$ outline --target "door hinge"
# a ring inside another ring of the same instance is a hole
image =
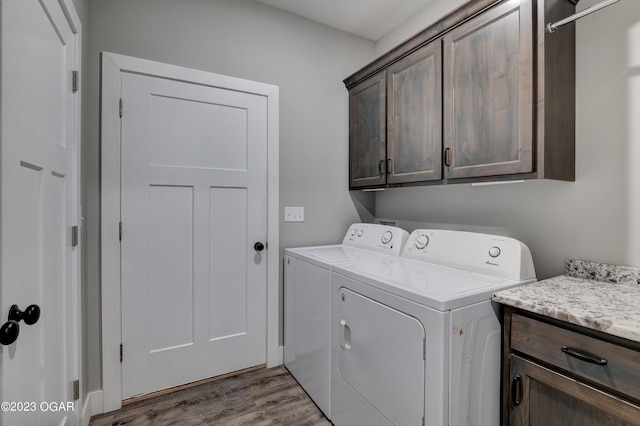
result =
[[[123,116],[123,100],[121,97],[119,100],[119,117],[122,118]]]
[[[71,243],[72,247],[74,247],[78,246],[79,242],[79,229],[77,225],[71,227]]]
[[[120,349],[119,347],[120,353],[119,351],[120,357],[120,361],[122,364],[123,360],[123,346],[124,345],[120,344]]]
[[[426,360],[426,338],[423,338],[423,360]]]
[[[75,70],[73,70],[72,73],[72,92],[74,93],[78,92],[79,88],[79,71]]]
[[[122,232],[123,234],[122,227],[122,223],[120,220],[119,225],[119,241],[122,241]]]
[[[79,380],[75,380],[73,383],[73,399],[74,401],[80,399],[80,385]]]

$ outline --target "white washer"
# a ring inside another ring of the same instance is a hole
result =
[[[331,420],[331,270],[337,264],[380,263],[372,258],[398,257],[409,235],[406,231],[399,228],[385,225],[361,223],[350,225],[341,244],[333,245],[285,249],[284,266],[284,326],[285,330],[284,343],[284,356],[285,366],[323,412]]]
[[[383,261],[335,264],[332,270],[332,311],[333,315],[332,356],[332,421],[336,426],[377,425],[498,425],[500,418],[500,355],[501,329],[496,310],[490,299],[495,291],[535,281],[535,273],[529,248],[517,240],[500,236],[443,230],[417,230],[411,234],[400,258],[388,257]]]

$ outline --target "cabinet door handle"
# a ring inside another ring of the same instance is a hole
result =
[[[562,346],[561,351],[566,354],[582,361],[602,366],[607,365],[608,361],[605,359],[595,355],[589,353],[584,351],[580,351],[566,346]]]
[[[515,406],[519,406],[521,402],[520,400],[521,388],[521,378],[518,374],[512,379],[511,392],[511,396],[512,404]]]
[[[385,174],[384,170],[385,160],[380,160],[379,163],[379,173],[380,175],[384,175]]]
[[[392,167],[393,165],[392,160],[393,159],[389,158],[386,163],[386,171],[387,175],[390,175],[392,172]]]
[[[446,148],[444,152],[444,163],[446,167],[450,167],[450,148]]]

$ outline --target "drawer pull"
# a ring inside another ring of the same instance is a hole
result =
[[[562,346],[561,351],[566,354],[573,357],[586,362],[602,366],[607,365],[607,360],[589,353],[585,352],[579,352],[578,350],[571,348],[566,347],[568,346]]]
[[[515,406],[519,406],[521,402],[520,400],[521,388],[521,379],[520,375],[516,375],[512,380],[511,393],[512,404]]]

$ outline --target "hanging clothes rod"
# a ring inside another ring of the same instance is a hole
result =
[[[575,21],[581,18],[597,11],[615,3],[621,0],[606,0],[582,11],[554,23],[547,23],[546,29],[549,33],[553,33],[559,28],[567,24]]]

